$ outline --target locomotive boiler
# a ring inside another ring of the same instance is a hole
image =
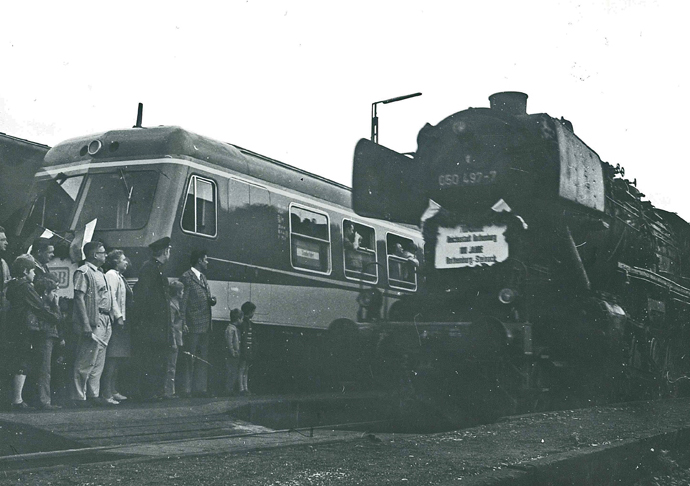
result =
[[[531,409],[545,397],[573,397],[602,400],[663,393],[677,393],[688,373],[690,289],[690,226],[677,215],[654,207],[625,175],[623,169],[604,161],[575,134],[571,122],[544,114],[527,114],[525,93],[505,92],[490,96],[490,108],[472,108],[453,114],[435,126],[428,124],[419,131],[417,152],[409,157],[362,139],[355,149],[353,180],[353,208],[359,215],[421,225],[425,244],[425,263],[420,270],[420,287],[418,293],[398,303],[381,326],[388,352],[404,355],[411,368],[436,367],[451,376],[483,380],[485,388],[505,395],[524,408]]]

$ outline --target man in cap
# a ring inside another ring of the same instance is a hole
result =
[[[136,321],[132,336],[135,354],[138,358],[140,375],[139,386],[140,397],[144,399],[161,399],[164,395],[164,385],[168,347],[168,335],[170,324],[170,313],[168,279],[162,275],[162,267],[169,260],[171,251],[171,240],[168,236],[149,244],[153,256],[140,269],[139,278],[133,289]]]
[[[87,398],[96,401],[100,392],[100,380],[104,365],[107,345],[112,333],[111,320],[110,316],[112,303],[105,276],[100,269],[106,258],[106,252],[103,244],[98,241],[91,241],[84,246],[85,264],[76,270],[73,277],[74,289],[73,329],[78,338],[74,364],[72,398],[77,406],[86,403]]]

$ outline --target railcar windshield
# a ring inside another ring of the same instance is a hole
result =
[[[79,193],[80,188],[84,179],[83,175],[68,177],[61,173],[55,179],[38,182],[35,189],[37,195],[29,210],[22,228],[22,236],[31,234],[40,228],[48,228],[59,233],[68,230]]]
[[[143,228],[148,223],[159,175],[157,171],[127,171],[121,170],[117,172],[92,174],[87,177],[83,190],[84,194],[80,202],[81,211],[78,217],[77,228],[82,226],[97,218],[99,230],[130,230]]]

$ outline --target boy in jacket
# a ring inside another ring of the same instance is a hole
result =
[[[238,381],[240,354],[240,341],[237,326],[241,324],[242,314],[240,310],[236,308],[231,310],[230,317],[230,322],[225,331],[225,338],[226,352],[225,356],[226,374],[225,391],[229,396],[234,395],[235,385]]]
[[[30,331],[39,329],[38,321],[53,325],[58,325],[60,319],[59,315],[46,308],[43,300],[36,291],[33,285],[35,274],[35,263],[31,255],[19,255],[12,264],[11,272],[16,277],[8,283],[7,298],[10,303],[10,308],[7,321],[7,338],[11,354],[10,359],[11,372],[13,373],[12,386],[11,409],[15,411],[24,411],[32,408],[23,401],[22,395],[31,356]]]

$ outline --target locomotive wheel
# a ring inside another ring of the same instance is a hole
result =
[[[688,379],[684,374],[682,363],[685,356],[685,352],[678,343],[671,341],[666,348],[666,352],[664,357],[663,370],[661,380],[661,385],[662,397],[679,398],[682,394],[682,383]]]
[[[397,389],[403,384],[407,385],[411,382],[410,378],[414,373],[416,366],[415,360],[393,336],[385,335],[380,338],[375,348],[370,372],[374,379],[377,387],[384,389]]]
[[[544,412],[552,409],[554,405],[553,400],[553,392],[552,388],[554,380],[554,375],[555,371],[553,363],[542,359],[538,359],[527,363],[528,368],[526,377],[528,382],[525,385],[525,397],[523,400],[522,411],[526,412]]]
[[[359,339],[357,327],[353,322],[345,319],[340,319],[333,322],[329,327],[327,335],[327,355],[328,369],[331,374],[331,384],[338,388],[353,386],[361,380],[361,373],[359,372],[360,354],[361,350],[359,344]]]

